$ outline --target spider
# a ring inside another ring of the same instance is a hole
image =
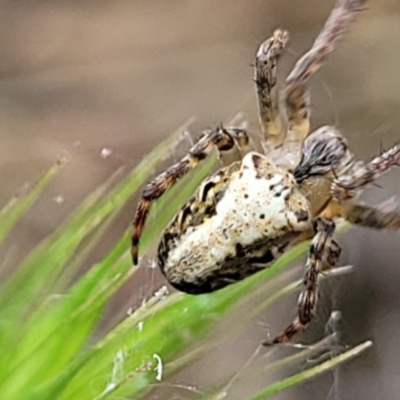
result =
[[[365,0],[338,0],[323,28],[310,49],[297,62],[286,80],[282,91],[278,94],[276,74],[277,63],[288,40],[288,31],[279,29],[259,47],[254,64],[254,80],[258,99],[259,117],[263,133],[262,152],[255,151],[253,143],[243,128],[220,127],[204,132],[185,157],[160,174],[145,187],[138,205],[133,225],[132,254],[134,265],[138,264],[138,246],[147,215],[153,201],[160,197],[182,177],[210,154],[211,150],[218,149],[223,163],[226,152],[236,150],[237,160],[231,161],[204,180],[164,231],[158,247],[157,261],[162,272],[171,285],[181,291],[193,294],[213,292],[266,268],[284,252],[295,244],[311,239],[305,267],[304,286],[299,298],[296,318],[281,334],[262,344],[271,345],[287,341],[309,324],[315,312],[319,274],[336,265],[342,249],[333,236],[337,219],[342,218],[356,225],[378,229],[387,228],[400,229],[400,212],[359,203],[356,198],[361,191],[392,167],[400,165],[400,145],[396,145],[367,163],[356,160],[341,132],[333,126],[323,126],[310,133],[310,98],[307,86],[308,80],[319,68],[338,40],[364,5]]]

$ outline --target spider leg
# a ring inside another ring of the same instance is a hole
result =
[[[395,229],[400,229],[400,211],[386,210],[379,207],[375,207],[367,205],[357,204],[351,204],[350,206],[344,207],[345,213],[344,218],[351,223],[366,227],[378,229],[386,229],[390,228]]]
[[[257,52],[254,68],[254,80],[256,87],[258,102],[260,123],[266,140],[271,141],[274,146],[278,145],[284,140],[284,131],[280,117],[278,107],[278,98],[276,90],[277,77],[276,70],[278,60],[288,40],[288,32],[284,30],[278,29],[273,32],[273,35],[261,44]]]
[[[221,152],[227,151],[246,142],[247,133],[242,130],[239,134],[240,129],[226,129],[221,127],[205,132],[189,151],[188,154],[175,164],[159,175],[146,185],[142,193],[142,196],[139,202],[133,224],[132,245],[131,251],[134,265],[138,264],[138,248],[141,235],[152,202],[160,197],[177,182],[177,181],[191,170],[203,160],[215,149]]]
[[[375,229],[400,229],[400,212],[392,201],[387,201],[377,206],[362,204],[353,201],[337,202],[332,200],[323,210],[318,216],[332,219],[340,217],[344,219],[352,224]]]
[[[331,186],[331,192],[333,199],[339,202],[351,199],[357,194],[357,190],[361,190],[369,184],[373,182],[382,175],[394,166],[400,166],[400,145],[395,145],[390,149],[363,166],[356,168],[354,172],[350,174],[341,176],[334,179]]]
[[[288,138],[291,140],[301,140],[308,134],[310,126],[310,98],[307,86],[308,79],[321,67],[322,63],[327,55],[332,52],[337,41],[344,32],[346,32],[350,24],[354,19],[357,11],[360,10],[366,0],[339,0],[332,11],[323,28],[313,44],[310,50],[301,57],[296,63],[293,69],[287,78],[283,92],[283,100],[287,111],[288,125]]]
[[[334,266],[339,258],[341,250],[339,245],[332,237],[335,227],[334,223],[331,219],[317,217],[314,221],[314,227],[315,235],[310,246],[308,258],[306,264],[306,271],[303,283],[305,288],[299,297],[298,306],[298,314],[294,321],[279,335],[270,341],[262,343],[267,346],[285,342],[289,340],[300,331],[304,329],[313,318],[317,296],[318,279],[320,272],[327,268]]]
[[[234,161],[239,161],[248,153],[255,150],[254,144],[253,142],[244,129],[231,127],[228,127],[224,130],[232,137],[234,141],[234,146],[230,149],[222,151],[219,155],[221,161],[224,166],[230,166]]]

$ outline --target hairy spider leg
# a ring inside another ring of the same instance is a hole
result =
[[[225,127],[225,130],[230,134],[234,141],[234,145],[232,149],[226,150],[219,152],[219,157],[221,162],[223,166],[228,166],[237,161],[241,161],[244,156],[248,153],[255,150],[254,144],[253,142],[244,129],[232,127]]]
[[[400,210],[387,209],[384,205],[379,207],[361,204],[353,201],[358,192],[362,190],[368,185],[372,183],[382,175],[393,167],[400,165],[400,145],[395,145],[390,149],[366,164],[362,165],[356,163],[352,173],[336,177],[333,181],[331,187],[332,202],[335,206],[337,216],[343,217],[352,224],[378,229],[400,229]]]
[[[332,237],[335,229],[335,224],[332,220],[318,217],[314,220],[313,224],[315,235],[311,243],[308,257],[306,263],[306,271],[303,283],[305,288],[300,295],[298,303],[298,314],[294,321],[279,335],[270,341],[266,341],[262,344],[269,346],[288,341],[307,326],[313,318],[317,299],[318,279],[322,270],[335,266],[340,255],[341,249],[339,245]]]
[[[258,100],[259,116],[260,122],[266,141],[276,146],[282,143],[284,136],[284,127],[279,113],[278,102],[278,97],[276,89],[277,79],[277,72],[276,74],[277,63],[288,40],[288,32],[284,30],[278,29],[273,32],[273,35],[261,44],[257,52],[254,67],[254,79]]]
[[[343,205],[343,209],[342,216],[349,222],[353,224],[376,229],[400,229],[400,212],[397,210],[385,210],[385,208],[355,203],[348,205]]]
[[[308,134],[310,127],[310,97],[307,85],[309,79],[321,66],[327,55],[332,52],[338,39],[347,31],[349,26],[354,19],[357,11],[361,9],[366,0],[339,0],[332,11],[320,33],[314,42],[310,50],[303,55],[296,63],[293,69],[286,79],[283,94],[283,102],[286,108],[288,123],[288,129],[287,136],[288,140],[301,140]]]
[[[355,169],[353,173],[342,175],[334,179],[331,186],[331,193],[333,198],[338,202],[348,200],[356,196],[357,192],[373,182],[390,169],[395,166],[400,166],[400,145],[396,145],[391,148],[364,165]]]

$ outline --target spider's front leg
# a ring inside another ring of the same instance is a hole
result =
[[[332,220],[325,218],[316,218],[313,223],[315,234],[310,246],[308,258],[306,264],[306,271],[303,283],[305,287],[299,298],[298,305],[298,314],[294,321],[285,329],[283,333],[271,340],[263,343],[264,345],[269,346],[288,341],[295,335],[309,324],[313,317],[315,309],[317,297],[318,280],[320,272],[325,269],[335,266],[340,255],[341,250],[339,245],[332,237],[336,226]]]
[[[220,153],[231,150],[236,147],[242,152],[249,144],[249,139],[245,131],[240,129],[220,127],[214,130],[205,132],[189,151],[187,155],[178,162],[159,175],[152,181],[147,184],[142,193],[137,209],[133,225],[132,244],[131,252],[134,265],[138,264],[138,248],[141,235],[149,210],[153,201],[159,198],[182,177],[195,167],[211,153],[213,149],[217,149]]]
[[[274,31],[273,36],[269,38],[261,44],[257,52],[254,68],[254,81],[256,85],[258,100],[260,122],[266,140],[275,146],[280,145],[284,138],[284,130],[282,121],[279,114],[278,103],[278,98],[276,88],[277,79],[276,70],[278,60],[288,40],[288,32],[284,30],[279,29]]]
[[[350,24],[354,19],[357,11],[360,10],[366,0],[338,0],[336,7],[334,8],[320,33],[309,51],[302,56],[297,62],[286,80],[283,94],[283,98],[287,113],[288,123],[288,140],[301,140],[308,134],[310,126],[310,98],[307,86],[307,83],[311,75],[315,73],[321,66],[327,55],[332,52],[337,41],[342,34],[347,31]]]

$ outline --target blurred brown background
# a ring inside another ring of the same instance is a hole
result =
[[[187,0],[151,1],[105,0],[77,1],[1,0],[0,5],[0,199],[1,205],[27,182],[33,182],[63,151],[73,154],[72,160],[23,224],[23,228],[10,244],[8,258],[30,246],[52,230],[79,201],[119,166],[133,166],[159,141],[192,116],[196,116],[198,125],[210,126],[229,119],[242,109],[255,113],[251,63],[257,46],[275,27],[285,27],[291,31],[291,41],[279,72],[286,74],[295,60],[309,45],[323,24],[335,1],[315,0]],[[358,229],[341,238],[344,249],[343,261],[357,266],[352,274],[341,280],[340,287],[329,287],[327,291],[332,297],[331,306],[342,311],[342,342],[353,345],[367,338],[374,339],[374,348],[365,355],[340,368],[339,372],[284,394],[281,399],[400,399],[400,343],[399,336],[400,278],[400,233],[377,232]],[[371,0],[350,33],[312,82],[313,127],[323,123],[335,124],[345,132],[357,154],[367,159],[400,139],[400,2],[396,0]],[[395,171],[380,181],[382,187],[368,191],[364,198],[373,203],[400,193],[399,171]],[[275,333],[292,319],[295,302],[288,302],[287,312],[268,324]],[[265,333],[261,327],[245,346],[254,350]],[[112,154],[102,158],[101,149],[110,149]],[[183,394],[176,393],[167,398],[186,398]],[[231,393],[229,398],[242,398],[240,394]],[[230,354],[225,354],[227,365],[231,363]],[[189,375],[185,384],[193,384]]]

